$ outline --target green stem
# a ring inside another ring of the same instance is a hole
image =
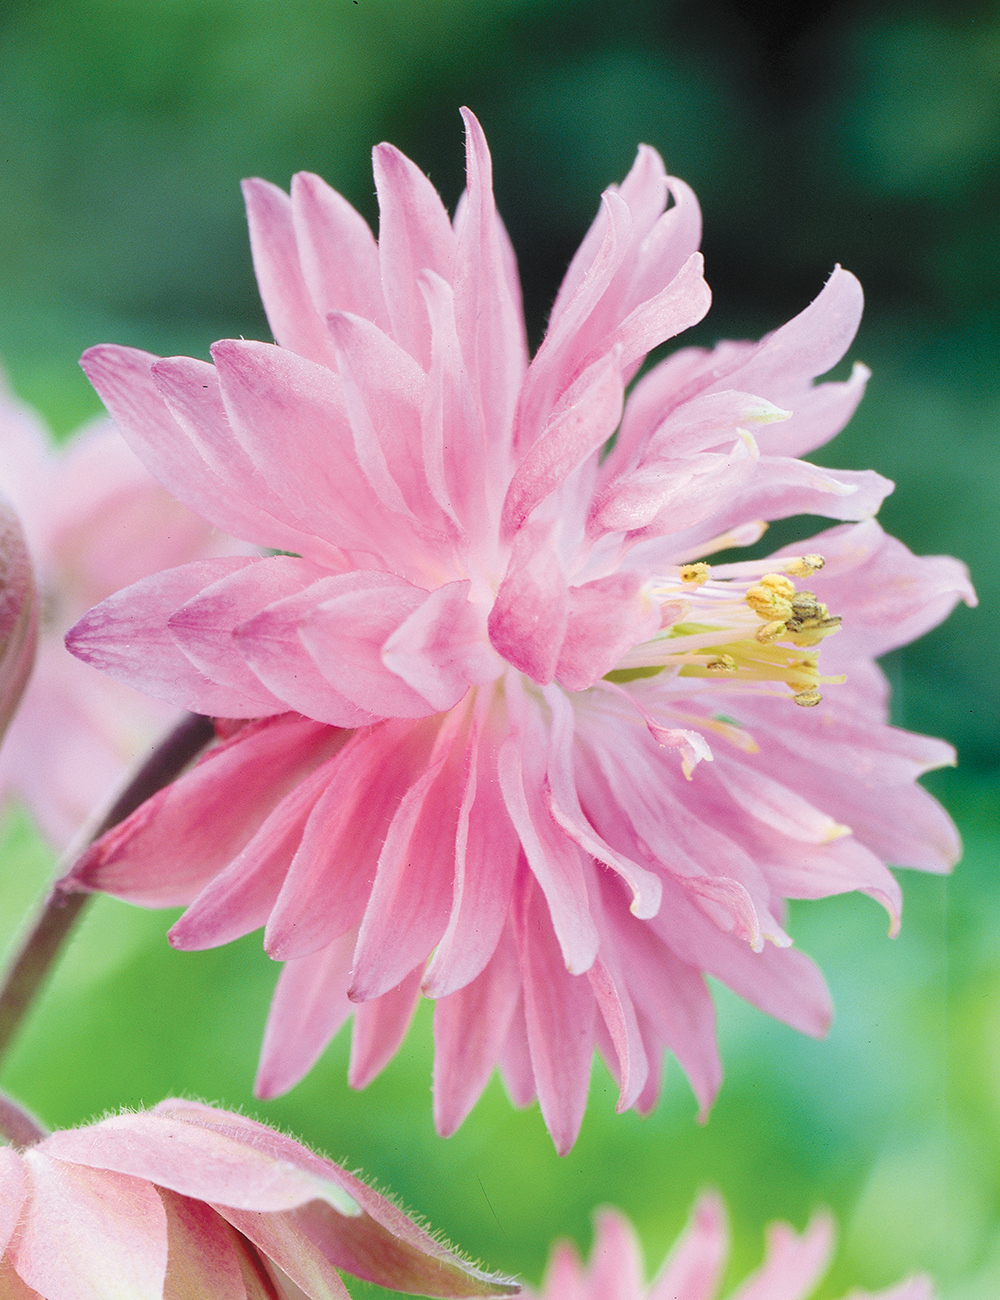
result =
[[[8,970],[0,986],[0,1062],[4,1058],[82,911],[93,896],[89,893],[68,893],[56,887],[52,890]],[[93,842],[127,817],[146,800],[177,777],[187,765],[211,740],[215,734],[211,719],[188,713],[141,765],[94,830],[88,843]],[[58,875],[60,879],[72,865],[72,861],[62,863]],[[72,859],[80,855],[77,847],[71,850]]]

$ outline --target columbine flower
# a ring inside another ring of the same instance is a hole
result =
[[[169,497],[130,450],[110,423],[104,419],[77,434],[57,453],[36,416],[4,390],[0,380],[0,489],[13,500],[23,521],[41,589],[42,620],[37,662],[21,707],[0,750],[0,794],[23,798],[48,840],[60,850],[117,785],[127,765],[158,738],[176,710],[96,671],[68,654],[62,640],[67,629],[97,601],[146,574],[202,556],[219,554],[225,544],[211,526]]]
[[[183,1297],[211,1296],[218,1300],[325,1300],[348,1296],[338,1270],[392,1289],[443,1297],[486,1296],[517,1293],[517,1285],[471,1266],[425,1232],[393,1204],[345,1170],[274,1130],[244,1117],[188,1101],[168,1099],[147,1112],[117,1115],[87,1127],[53,1133],[22,1151],[0,1147],[0,1290],[5,1295],[46,1300],[179,1300]]]
[[[868,521],[762,563],[709,566],[704,557],[760,537],[765,520],[804,512],[866,521],[891,485],[873,473],[827,472],[797,458],[839,431],[859,399],[866,377],[812,386],[845,352],[862,310],[858,282],[839,268],[810,308],[762,342],[679,352],[622,394],[648,349],[697,320],[707,308],[695,198],[646,147],[620,189],[611,189],[562,286],[542,348],[528,365],[513,256],[492,201],[489,156],[478,123],[468,114],[468,189],[452,224],[426,177],[389,145],[375,149],[381,240],[317,177],[296,176],[291,198],[260,180],[246,186],[257,275],[279,346],[234,340],[215,345],[215,365],[104,346],[86,353],[84,367],[132,444],[170,491],[225,530],[286,554],[190,564],[148,579],[100,604],[70,634],[73,651],[122,680],[197,711],[238,720],[200,764],[95,845],[64,883],[152,906],[190,905],[170,936],[178,948],[212,947],[264,925],[266,951],[285,963],[268,1024],[257,1089],[272,1096],[297,1082],[353,1009],[350,1082],[364,1086],[397,1050],[420,991],[436,999],[435,1116],[443,1134],[459,1126],[498,1063],[516,1103],[537,1097],[559,1150],[571,1146],[582,1116],[595,1044],[621,1081],[620,1107],[653,1107],[665,1045],[681,1060],[704,1111],[720,1082],[707,971],[762,1008],[813,1035],[825,1031],[830,1011],[823,978],[783,931],[784,899],[864,889],[898,915],[899,891],[884,861],[943,871],[958,853],[954,828],[914,776],[953,757],[948,747],[885,726],[885,686],[872,657],[923,632],[971,589],[956,561],[916,558]]]
[[[659,1300],[714,1300],[718,1295],[728,1256],[728,1234],[724,1207],[719,1197],[711,1193],[701,1196],[693,1209],[691,1220],[649,1287],[644,1285],[641,1251],[630,1223],[616,1211],[606,1210],[596,1215],[596,1234],[589,1267],[582,1266],[574,1246],[563,1243],[554,1248],[545,1281],[537,1300]],[[731,1294],[730,1300],[806,1300],[825,1273],[832,1252],[834,1233],[829,1214],[816,1214],[800,1236],[787,1224],[775,1223],[768,1229],[766,1257],[761,1267]],[[935,1290],[928,1278],[916,1277],[877,1293],[853,1289],[846,1300],[933,1300]],[[523,1294],[531,1300],[535,1293],[525,1290]]]

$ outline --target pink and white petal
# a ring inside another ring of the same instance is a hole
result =
[[[438,710],[447,711],[461,700],[471,685],[485,685],[501,675],[506,665],[489,643],[482,613],[468,600],[471,583],[466,580],[445,584],[432,592],[385,640],[381,653],[382,663]]]
[[[325,948],[308,956],[287,961],[279,977],[268,1016],[253,1095],[265,1099],[281,1095],[291,1089],[310,1070],[331,1040],[354,1009],[347,997],[355,935],[349,933],[339,937]]]
[[[871,371],[860,362],[855,362],[850,377],[844,381],[829,381],[819,384],[807,384],[798,391],[781,392],[782,401],[792,409],[791,417],[779,427],[770,428],[761,434],[762,447],[768,455],[801,457],[823,445],[843,429],[851,418],[864,393]]]
[[[507,263],[512,253],[496,212],[492,189],[492,167],[489,151],[479,122],[468,109],[461,110],[466,129],[467,181],[466,200],[456,221],[455,274],[455,305],[456,321],[472,383],[484,417],[487,445],[509,447],[517,398],[528,365],[527,344],[519,290],[514,290]]]
[[[0,1147],[0,1258],[4,1254],[18,1223],[28,1190],[28,1181],[27,1172],[20,1154],[8,1146]]]
[[[351,1088],[362,1089],[376,1077],[395,1054],[407,1033],[416,1007],[423,970],[422,962],[396,986],[372,1001],[355,1004],[348,1081]]]
[[[725,1208],[718,1193],[708,1192],[699,1196],[687,1226],[651,1285],[648,1300],[715,1300],[729,1254],[729,1237]]]
[[[239,1237],[229,1224],[204,1203],[163,1189],[158,1190],[167,1218],[168,1254],[162,1300],[198,1300],[209,1295],[215,1300],[248,1300],[239,1259],[241,1250]]]
[[[323,592],[329,579],[324,579],[302,593],[286,597],[277,601],[236,629],[234,635],[239,651],[258,679],[289,707],[317,721],[336,726],[352,728],[368,725],[376,721],[375,716],[347,698],[322,674],[299,637],[299,627],[303,617],[314,607],[318,592]]]
[[[383,663],[382,650],[392,633],[428,600],[429,593],[388,572],[365,570],[325,580],[323,597],[302,619],[297,634],[322,675],[354,704],[376,716],[419,718],[437,712],[437,708]]]
[[[541,432],[549,412],[585,365],[596,358],[588,355],[589,349],[579,338],[628,252],[632,236],[632,218],[628,206],[616,192],[606,191],[602,196],[602,210],[592,230],[600,229],[600,242],[585,240],[577,257],[586,249],[591,261],[577,281],[572,295],[559,295],[551,315],[547,334],[529,367],[522,389],[516,421],[516,446],[522,455]],[[576,258],[566,277],[575,276]]]
[[[291,205],[297,248],[303,275],[316,311],[323,321],[331,311],[347,311],[363,317],[385,330],[390,326],[382,290],[377,243],[368,225],[352,205],[317,175],[300,171],[291,180]]]
[[[789,785],[769,777],[757,768],[740,762],[728,753],[720,757],[720,767],[715,776],[726,792],[744,811],[779,833],[792,839],[810,844],[826,844],[848,833],[850,828],[838,822]]]
[[[313,1247],[308,1230],[300,1222],[303,1212],[292,1210],[279,1214],[265,1214],[219,1205],[214,1208],[221,1218],[246,1237],[266,1259],[277,1266],[280,1276],[286,1276],[311,1300],[351,1300],[333,1261]],[[328,1215],[336,1215],[336,1211],[317,1202],[318,1217],[325,1219]]]
[[[67,634],[66,645],[77,657],[135,689],[179,707],[210,716],[238,718],[258,717],[285,711],[285,706],[270,693],[251,682],[246,686],[232,686],[212,679],[184,654],[170,630],[169,621],[178,608],[207,587],[259,561],[244,557],[226,557],[213,560],[202,560],[154,574],[113,595],[86,614]]]
[[[828,1030],[832,1015],[830,996],[820,971],[809,958],[794,948],[779,948],[767,943],[760,952],[754,952],[746,942],[719,930],[671,881],[664,881],[664,905],[658,915],[647,923],[683,963],[719,978],[741,997],[772,1016],[813,1037],[822,1037]]]
[[[429,535],[439,541],[450,534],[450,521],[430,492],[424,465],[423,433],[421,415],[425,400],[426,374],[406,351],[371,323],[346,313],[331,313],[327,322],[336,347],[338,364],[356,457],[383,508],[406,520],[420,535]],[[418,295],[426,318],[422,288]]]
[[[177,609],[168,620],[169,630],[185,655],[211,680],[269,703],[258,714],[286,711],[288,705],[263,687],[247,665],[234,638],[236,629],[266,607],[290,594],[297,594],[328,572],[309,561],[285,556],[274,556],[245,566],[207,586]]]
[[[140,350],[103,344],[86,351],[80,361],[83,368],[131,448],[168,492],[184,505],[226,533],[265,546],[289,549],[285,526],[257,504],[261,496],[234,492],[228,475],[216,470],[179,424],[159,392],[151,367],[161,359]]]
[[[602,1300],[635,1300],[644,1290],[644,1264],[641,1248],[635,1232],[628,1220],[617,1211],[605,1209],[595,1213],[595,1234],[589,1271],[589,1280],[593,1297]]]
[[[274,337],[279,344],[314,362],[331,367],[335,364],[332,347],[310,293],[301,263],[294,222],[292,200],[279,187],[258,178],[243,180],[242,187],[246,206],[254,268],[260,293]]]
[[[885,533],[874,518],[854,527],[833,528],[809,540],[810,548],[815,544],[827,562],[814,583],[819,597],[844,616],[843,647],[837,646],[837,654],[875,657],[921,636],[944,619],[960,599],[972,607],[977,601],[965,565],[949,556],[915,556],[901,541]],[[788,547],[778,554],[788,554]]]
[[[316,533],[333,544],[350,550],[371,551],[375,542],[388,557],[412,549],[412,535],[396,514],[384,508],[380,484],[374,484],[358,459],[342,382],[337,373],[304,359],[288,350],[254,342],[225,341],[212,348],[226,409],[236,439],[286,504],[287,513],[303,531]]]
[[[642,575],[625,571],[570,588],[567,628],[555,672],[556,680],[568,690],[575,691],[589,687],[614,668],[628,649],[650,638],[660,629],[660,609],[646,593]]]
[[[443,1137],[450,1136],[462,1124],[483,1091],[498,1060],[520,999],[521,981],[516,949],[510,932],[506,929],[486,967],[466,985],[437,1000],[434,1011],[434,1034],[435,1050],[433,1080],[435,1130]]]
[[[431,270],[451,284],[454,275],[455,237],[447,213],[431,182],[408,158],[390,144],[379,144],[373,151],[373,166],[379,203],[379,256],[383,290],[396,341],[426,370],[430,362],[430,333],[418,279],[422,271]]]
[[[34,1147],[23,1154],[31,1187],[18,1234],[9,1251],[10,1262],[21,1279],[47,1300],[106,1300],[110,1296],[128,1296],[130,1300],[161,1300],[168,1255],[166,1214],[155,1188],[146,1181],[104,1169],[90,1169],[54,1158]]]
[[[571,384],[554,408],[543,429],[519,465],[510,483],[504,503],[501,534],[512,535],[536,507],[561,485],[568,475],[608,441],[622,417],[623,387],[618,365],[612,356],[602,356]]]
[[[638,305],[601,343],[602,351],[620,348],[619,364],[626,382],[632,377],[649,351],[654,347],[698,323],[706,314],[711,304],[711,293],[704,279],[704,259],[700,253],[692,253],[675,277],[655,295]]]
[[[672,205],[658,217],[637,249],[637,262],[629,289],[629,305],[649,299],[664,285],[669,284],[700,245],[702,229],[701,210],[693,190],[684,182],[673,176],[666,176],[666,183],[673,201]],[[634,220],[638,220],[632,203]],[[624,185],[621,192],[625,198]]]
[[[304,829],[317,802],[329,787],[339,756],[334,756],[296,786],[273,810],[240,853],[203,889],[167,934],[171,945],[181,950],[194,951],[225,944],[265,925],[273,909],[302,838]]]
[[[601,952],[588,971],[587,976],[597,1005],[609,1033],[617,1064],[617,1076],[620,1082],[620,1094],[615,1109],[620,1114],[633,1106],[642,1093],[649,1075],[649,1064],[642,1035],[632,1000],[612,952]]]
[[[594,1043],[595,1001],[589,982],[568,972],[545,902],[537,885],[529,878],[521,889],[514,914],[522,977],[525,1018],[532,1070],[543,1117],[559,1155],[567,1153],[575,1142],[586,1105]]]
[[[469,740],[466,755],[467,774],[456,830],[453,902],[447,926],[428,967],[422,988],[426,996],[440,999],[452,995],[476,978],[492,957],[507,919],[516,867],[520,856],[520,841],[508,815],[496,777],[496,753],[503,734],[488,718],[480,731],[474,730]]]
[[[405,793],[426,766],[436,731],[435,724],[393,722],[355,733],[332,766],[327,785],[310,814],[297,851],[267,925],[265,948],[276,961],[301,957],[325,947],[333,938],[359,923],[371,892],[378,857],[389,827]]]
[[[207,753],[195,767],[141,805],[134,813],[89,847],[59,884],[64,889],[99,890],[141,905],[159,908],[187,904],[239,853],[280,800],[347,741],[347,733],[318,724],[292,713],[248,725]]]
[[[544,525],[532,521],[520,529],[516,536],[509,564],[488,619],[490,641],[497,652],[516,668],[541,684],[552,682],[566,632],[569,610],[569,596],[561,564]]]
[[[153,382],[181,430],[200,454],[212,474],[228,484],[227,493],[240,503],[256,503],[262,520],[252,531],[248,523],[240,534],[264,546],[302,555],[337,572],[348,566],[340,549],[324,538],[301,528],[286,496],[277,491],[238,440],[231,426],[223,399],[216,366],[183,356],[156,360],[151,371]]]
[[[461,769],[464,754],[460,751],[437,758],[404,794],[390,824],[378,860],[374,883],[361,924],[354,956],[354,977],[349,994],[354,1001],[367,1002],[389,992],[417,965],[421,968],[446,929],[453,888],[453,868],[458,817],[462,792]]]
[[[585,874],[585,855],[552,819],[543,795],[544,757],[547,747],[542,724],[533,705],[516,700],[517,685],[510,676],[511,698],[522,715],[515,723],[517,729],[499,748],[497,763],[499,783],[507,811],[520,839],[525,856],[533,874],[542,889],[563,954],[565,968],[575,976],[584,973],[593,962],[599,947],[598,933],[590,911]]]
[[[535,1080],[528,1041],[522,990],[522,995],[512,1017],[508,1031],[501,1050],[499,1065],[502,1080],[512,1105],[522,1110],[534,1101],[536,1094]]]
[[[803,1300],[810,1295],[826,1271],[833,1251],[835,1232],[832,1217],[825,1211],[814,1215],[801,1237],[787,1223],[773,1223],[768,1229],[764,1264],[736,1290],[731,1300]]]

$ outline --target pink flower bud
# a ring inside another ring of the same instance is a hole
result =
[[[475,1268],[430,1236],[387,1199],[337,1165],[263,1124],[195,1102],[168,1099],[150,1111],[118,1115],[89,1126],[53,1133],[22,1151],[0,1147],[0,1289],[6,1296],[14,1273],[23,1285],[8,1293],[57,1300],[120,1296],[136,1300],[171,1300],[210,1295],[216,1300],[328,1300],[347,1296],[339,1271],[390,1288],[445,1298],[516,1294],[518,1284]]]
[[[0,736],[6,728],[16,710],[33,665],[37,634],[38,612],[35,585],[23,533],[16,515],[6,500],[0,497]]]

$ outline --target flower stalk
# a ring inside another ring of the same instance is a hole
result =
[[[21,1024],[44,985],[49,973],[91,896],[85,892],[70,893],[56,885],[50,892],[0,985],[0,1063],[9,1050]],[[73,845],[59,866],[56,879],[60,880],[84,848],[127,817],[152,795],[175,779],[215,736],[212,719],[188,712],[136,769],[106,813],[87,835],[85,845]],[[0,1113],[0,1129],[7,1131]]]

